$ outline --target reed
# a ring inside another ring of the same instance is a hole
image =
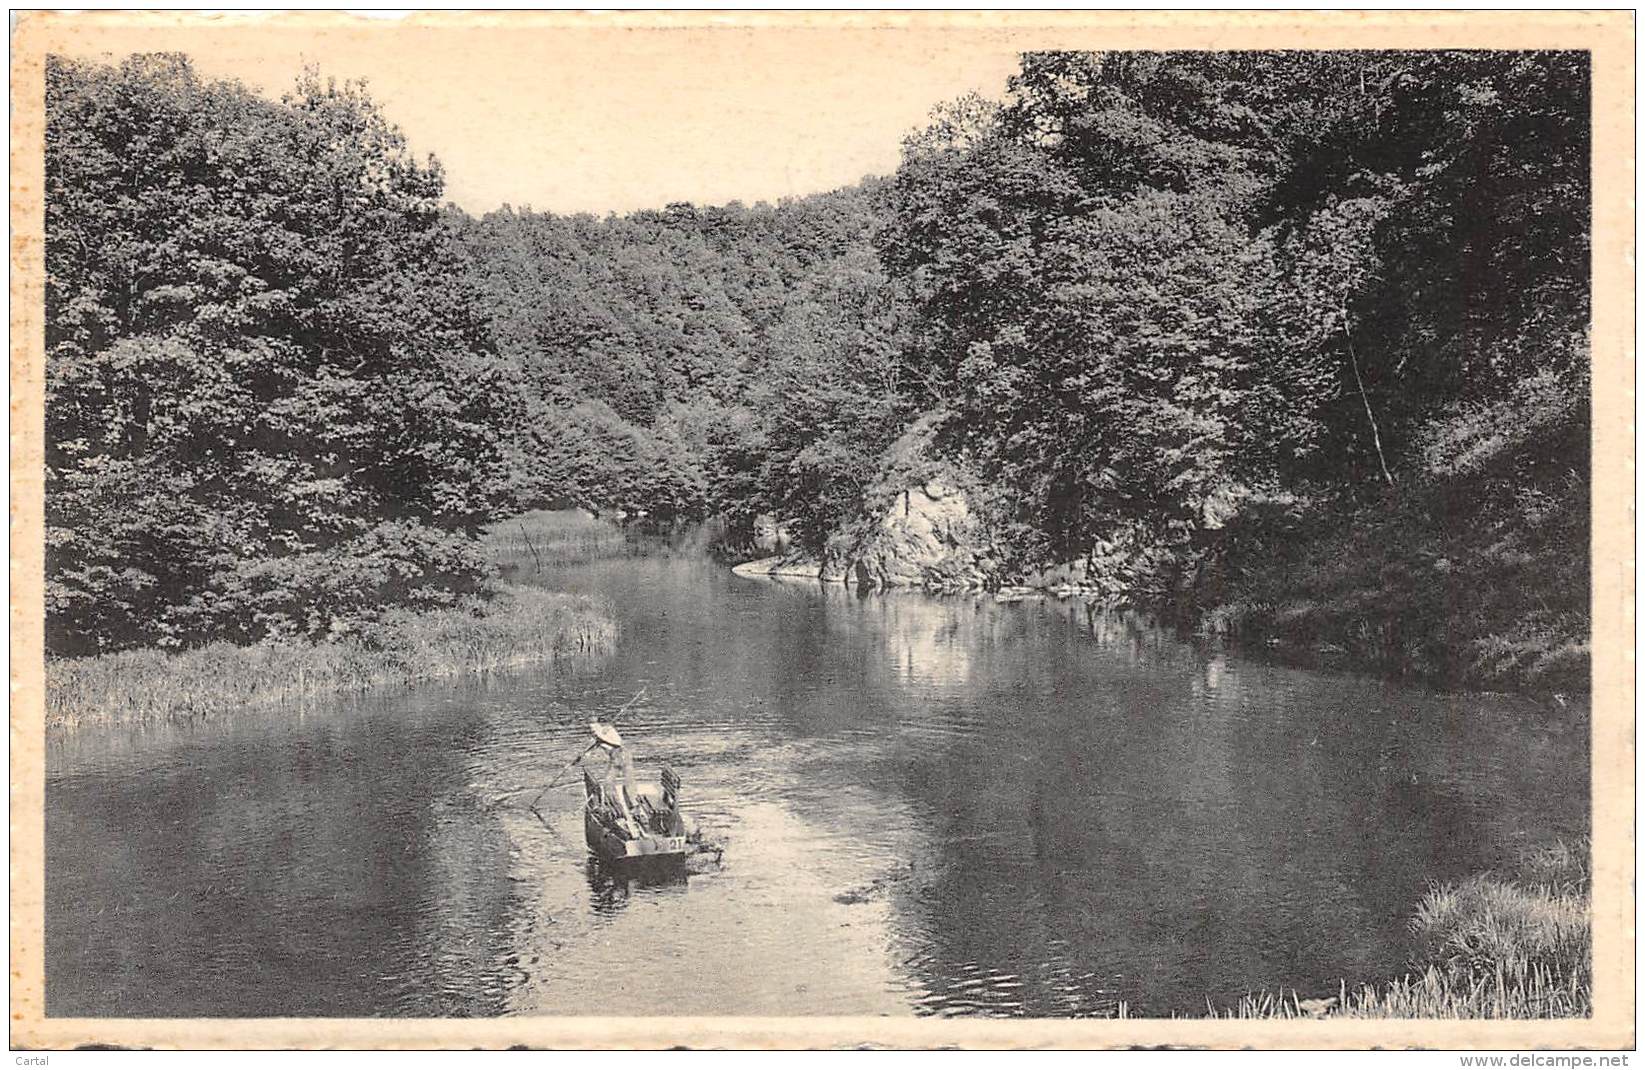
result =
[[[49,727],[215,717],[252,707],[303,703],[331,695],[407,686],[425,680],[486,674],[570,656],[608,651],[614,643],[617,628],[606,608],[587,598],[526,587],[507,586],[490,602],[427,612],[395,612],[359,633],[324,642],[267,642],[244,648],[223,642],[175,653],[145,649],[81,658],[50,660],[46,667],[46,722]]]
[[[1417,908],[1410,925],[1420,947],[1410,975],[1379,985],[1363,985],[1351,991],[1344,982],[1335,996],[1303,1000],[1294,992],[1248,994],[1224,1013],[1207,1006],[1211,1017],[1266,1018],[1352,1017],[1357,1018],[1496,1018],[1539,1019],[1589,1016],[1592,1012],[1592,952],[1589,844],[1561,844],[1524,855],[1512,879],[1483,874],[1457,884],[1434,886]]]
[[[1545,968],[1516,969],[1513,964],[1503,963],[1487,975],[1458,977],[1432,965],[1418,975],[1410,975],[1379,986],[1365,985],[1351,993],[1344,984],[1328,1008],[1319,1008],[1318,1000],[1302,1000],[1296,993],[1275,995],[1270,993],[1248,995],[1227,1012],[1211,1011],[1211,1016],[1247,1019],[1278,1019],[1332,1017],[1357,1018],[1546,1019],[1590,1016],[1592,1008],[1592,983],[1586,976],[1560,975]]]
[[[539,572],[624,555],[629,552],[628,541],[622,529],[615,524],[592,516],[584,510],[538,510],[488,526],[482,540],[496,565]]]

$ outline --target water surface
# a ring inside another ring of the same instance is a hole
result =
[[[1551,714],[1522,699],[1428,693],[1373,679],[1282,667],[1186,644],[1145,622],[1067,601],[856,594],[816,583],[739,578],[701,557],[657,553],[561,570],[548,583],[609,598],[623,630],[616,653],[599,660],[303,710],[274,710],[198,725],[83,731],[51,737],[47,751],[46,1012],[54,1016],[481,1016],[511,1014],[981,1014],[1055,1016],[1197,1013],[1263,987],[1316,993],[1399,974],[1411,950],[1406,922],[1428,884],[1513,862],[1520,850],[1587,833],[1587,714]],[[546,826],[523,805],[584,741],[588,715],[617,708],[643,686],[647,694],[621,722],[642,771],[671,762],[693,818],[727,845],[721,867],[655,881],[624,881],[586,856],[575,779],[545,799]]]

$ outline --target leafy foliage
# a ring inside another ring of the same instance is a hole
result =
[[[1170,605],[1250,635],[1336,645],[1365,660],[1441,678],[1580,686],[1587,658],[1588,68],[1577,52],[1427,52],[1027,53],[1001,101],[970,96],[943,106],[908,140],[896,175],[777,205],[687,205],[600,219],[505,208],[477,220],[439,206],[439,166],[416,161],[361,88],[305,79],[278,104],[231,85],[202,85],[179,57],[142,57],[117,68],[52,63],[48,141],[50,600],[59,645],[86,647],[345,630],[386,604],[440,605],[483,583],[471,532],[502,509],[572,502],[667,524],[721,514],[735,530],[771,513],[812,553],[837,552],[924,469],[963,485],[1000,579],[1078,564],[1088,585],[1118,599]]]
[[[879,184],[872,183],[783,204],[700,208],[687,204],[601,220],[504,209],[467,225],[463,240],[497,347],[523,372],[536,428],[523,461],[528,497],[543,502],[565,493],[589,508],[619,510],[663,522],[724,513],[745,524],[760,512],[780,512],[816,544],[855,510],[863,482],[905,411],[900,307],[870,242],[881,213]]]
[[[1080,559],[1093,585],[1131,599],[1230,607],[1253,632],[1299,632],[1445,678],[1581,679],[1586,657],[1587,70],[1578,53],[1051,53],[1027,55],[1004,103],[959,102],[907,143],[881,248],[887,267],[911,292],[913,348],[949,415],[945,445],[1010,492],[994,499],[1020,568]]]
[[[436,164],[417,162],[360,86],[324,83],[310,73],[278,104],[235,85],[202,83],[182,56],[135,57],[116,68],[53,59],[48,66],[47,195],[48,610],[54,649],[75,650],[333,632],[387,604],[443,604],[474,588],[486,571],[468,536],[483,516],[511,495],[508,435],[522,408],[508,369],[490,348],[456,261],[449,222],[438,207],[444,181]]]

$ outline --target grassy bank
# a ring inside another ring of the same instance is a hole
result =
[[[512,585],[490,602],[427,613],[392,613],[359,634],[319,643],[297,641],[240,647],[223,642],[174,654],[148,648],[84,658],[50,660],[46,667],[46,722],[49,727],[211,717],[253,706],[296,704],[333,694],[399,687],[425,680],[470,676],[611,648],[616,628],[608,612],[588,598]]]
[[[1574,849],[1562,844],[1527,856],[1513,875],[1481,875],[1461,883],[1433,888],[1418,907],[1410,925],[1421,949],[1406,976],[1380,985],[1363,985],[1351,991],[1344,983],[1336,994],[1302,998],[1295,992],[1249,994],[1237,1006],[1211,1016],[1261,1019],[1334,1016],[1362,1018],[1501,1018],[1536,1019],[1589,1016],[1592,1012],[1592,947],[1589,846],[1586,842]]]
[[[609,521],[596,518],[581,509],[565,510],[538,510],[491,525],[485,530],[484,543],[496,565],[538,573],[624,554],[628,548],[628,541],[622,529]]]

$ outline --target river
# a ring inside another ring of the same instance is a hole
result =
[[[1187,644],[1142,620],[1067,601],[857,594],[811,582],[740,578],[701,556],[661,551],[565,569],[550,584],[608,598],[623,630],[615,653],[599,659],[302,710],[271,710],[199,724],[70,731],[47,741],[46,996],[49,1016],[483,1016],[517,1014],[891,1014],[1075,1016],[1199,1014],[1254,989],[1299,988],[1305,997],[1399,974],[1411,951],[1407,921],[1430,881],[1460,878],[1588,829],[1587,712],[1574,706],[1555,718],[1522,699],[1426,692],[1370,678],[1291,668]],[[725,848],[722,864],[666,880],[626,881],[591,862],[583,846],[576,779],[545,799],[546,826],[523,805],[585,741],[588,716],[617,708],[643,687],[647,693],[620,722],[642,772],[668,761],[684,779],[683,805]]]

